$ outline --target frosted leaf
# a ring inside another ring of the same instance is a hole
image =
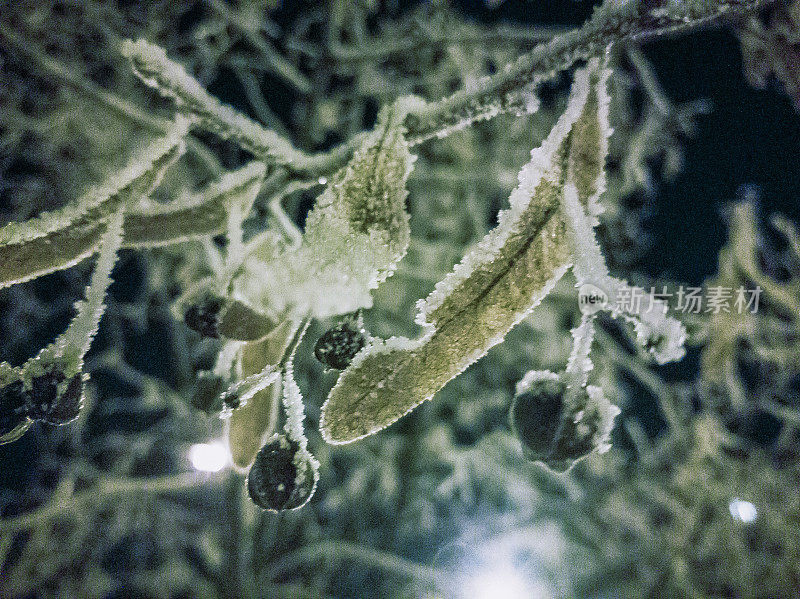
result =
[[[321,318],[354,311],[372,304],[371,291],[390,275],[407,250],[410,236],[407,212],[405,210],[406,184],[413,162],[400,122],[414,100],[403,99],[383,110],[376,127],[346,166],[335,174],[308,217],[301,246],[278,252],[250,252],[233,283],[232,294],[255,306],[260,305],[267,314],[281,314],[288,311],[296,315],[310,314]]]
[[[570,132],[584,111],[590,91],[590,78],[597,68],[595,64],[586,69],[577,71],[566,109],[541,146],[531,151],[531,161],[520,171],[518,187],[511,193],[510,208],[499,213],[499,223],[418,306],[417,322],[426,327],[426,334],[418,340],[398,339],[369,346],[357,354],[350,367],[342,373],[324,405],[320,424],[323,437],[330,443],[348,443],[381,430],[431,397],[445,384],[482,356],[497,343],[546,296],[570,265],[570,246],[562,206],[563,184],[570,155]]]
[[[226,230],[228,210],[231,205],[241,206],[240,211],[246,214],[260,191],[266,171],[264,162],[252,161],[239,169],[226,173],[219,179],[198,192],[186,195],[166,204],[151,202],[146,207],[138,206],[127,211],[124,228],[125,234],[124,247],[153,247],[221,233]],[[190,235],[184,232],[191,229]]]
[[[0,288],[29,280],[42,275],[72,266],[96,252],[105,227],[104,221],[123,206],[130,207],[150,193],[160,182],[167,168],[182,154],[184,147],[182,139],[187,133],[187,122],[180,118],[166,136],[155,141],[131,160],[126,168],[110,176],[78,200],[61,209],[46,213],[23,223],[11,223],[0,229]]]
[[[602,60],[594,58],[589,61],[588,68],[590,75],[590,91],[581,115],[573,125],[572,136],[568,165],[569,177],[576,185],[581,202],[591,217],[592,226],[598,225],[598,216],[604,211],[598,200],[606,189],[605,161],[608,154],[609,139],[613,131],[609,123],[610,97],[608,93],[608,79],[612,71],[607,65],[607,56]]]
[[[407,112],[420,102],[415,98],[402,98],[393,104],[384,108],[378,118],[378,124],[345,167],[334,175],[333,180],[319,199],[313,211],[309,214],[306,226],[306,235],[311,243],[324,243],[331,235],[327,229],[332,220],[346,220],[348,229],[356,233],[367,235],[386,246],[396,261],[404,255],[409,242],[410,234],[405,203],[407,192],[405,186],[415,158],[410,154],[402,122]],[[382,272],[377,275],[383,281],[395,265],[381,265]],[[339,231],[335,228],[331,234],[338,235]]]
[[[158,163],[171,162],[176,157],[174,153],[180,154],[183,150],[182,141],[188,130],[188,120],[179,118],[164,137],[158,139],[139,151],[123,169],[112,174],[102,183],[94,185],[80,198],[59,209],[42,213],[38,216],[21,223],[10,223],[0,228],[0,244],[12,244],[31,241],[62,229],[68,224],[91,213],[98,214],[110,214],[121,201],[120,194],[135,181],[140,180],[138,185],[152,189],[160,180],[163,175],[163,168],[153,169]],[[107,204],[110,200],[115,201],[114,207]],[[103,207],[103,212],[98,211]]]
[[[545,206],[553,213],[546,216],[546,220],[552,220],[556,229],[549,231],[556,239],[554,243],[558,246],[565,230],[555,213],[559,211],[561,181],[566,174],[563,163],[569,149],[569,133],[580,116],[589,94],[589,73],[583,69],[576,72],[571,94],[566,109],[541,145],[531,151],[531,159],[521,170],[518,176],[519,184],[510,195],[510,208],[500,212],[498,225],[470,252],[454,268],[452,272],[436,285],[434,291],[423,301],[419,302],[417,322],[423,326],[437,323],[440,312],[449,313],[455,308],[469,303],[473,294],[471,286],[475,282],[492,278],[498,257],[502,259],[503,248],[510,253],[503,261],[508,265],[518,248],[510,248],[525,243],[526,220],[539,216]],[[540,201],[531,201],[537,193]]]
[[[249,466],[264,443],[266,437],[274,432],[280,400],[280,373],[276,375],[270,384],[252,395],[247,403],[235,409],[227,420],[227,438],[233,461],[238,468],[245,468]],[[297,324],[290,321],[283,321],[261,341],[249,343],[231,342],[226,343],[217,361],[214,372],[225,377],[246,377],[263,371],[269,367],[277,367],[297,329]],[[238,358],[239,372],[234,366]]]
[[[228,298],[219,316],[218,331],[220,335],[228,339],[247,341],[257,341],[262,339],[274,329],[276,325],[275,321],[257,310],[240,301]]]

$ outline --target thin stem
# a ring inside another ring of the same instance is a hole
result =
[[[622,349],[617,341],[608,333],[599,326],[596,330],[598,338],[602,341],[603,348],[617,367],[625,370],[632,375],[655,397],[664,416],[672,431],[681,431],[683,419],[672,401],[672,397],[662,379],[648,368],[635,356],[629,355]]]
[[[239,31],[252,46],[258,50],[264,60],[264,66],[267,66],[272,73],[283,78],[302,94],[311,94],[312,86],[308,78],[296,68],[297,67],[280,54],[261,36],[257,32],[258,25],[251,27],[241,16],[237,11],[221,0],[205,0],[206,3],[235,29]]]
[[[643,88],[649,97],[652,103],[664,117],[670,115],[674,110],[671,103],[657,79],[652,67],[638,45],[632,43],[627,46],[626,50],[632,64],[636,70]]]
[[[587,385],[589,373],[593,367],[593,365],[589,357],[595,334],[594,320],[595,316],[587,313],[583,313],[578,327],[572,330],[574,345],[567,363],[566,372],[569,376],[572,382],[577,383],[577,388],[583,388]]]
[[[418,50],[422,48],[455,45],[489,45],[495,47],[499,44],[535,44],[550,40],[557,35],[565,32],[565,27],[538,25],[529,28],[505,26],[486,31],[466,31],[454,36],[448,32],[438,32],[420,38],[405,37],[388,42],[382,41],[348,45],[334,43],[328,49],[333,59],[339,62],[360,62],[386,59],[395,55]]]
[[[149,494],[157,494],[179,492],[200,485],[207,485],[210,479],[221,479],[220,475],[203,475],[193,472],[177,475],[141,478],[118,478],[101,480],[98,485],[71,496],[66,501],[51,501],[36,510],[8,519],[0,520],[0,533],[7,534],[38,526],[65,512],[82,509],[93,502],[98,504],[127,495],[142,493]]]

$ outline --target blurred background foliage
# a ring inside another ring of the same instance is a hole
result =
[[[90,405],[79,422],[59,429],[36,424],[18,443],[0,446],[0,597],[249,597],[511,599],[522,597],[800,597],[800,240],[800,169],[797,67],[800,2],[782,0],[752,19],[614,51],[612,145],[600,238],[610,266],[640,285],[760,285],[764,290],[757,314],[679,314],[691,331],[689,354],[680,364],[650,366],[611,320],[600,330],[596,363],[602,385],[621,408],[611,453],[593,456],[562,476],[525,461],[506,419],[515,384],[528,369],[562,370],[570,349],[569,331],[579,317],[567,280],[502,343],[424,406],[377,436],[348,446],[327,446],[315,432],[320,406],[335,378],[313,359],[312,343],[331,323],[315,323],[297,354],[296,374],[307,401],[310,447],[321,463],[320,488],[309,506],[293,513],[261,513],[244,497],[242,476],[229,469],[213,474],[195,473],[187,456],[191,445],[222,437],[223,422],[191,406],[197,371],[211,368],[219,342],[200,338],[172,316],[170,303],[208,267],[191,244],[121,254],[100,331],[89,355]],[[205,0],[20,0],[0,3],[0,220],[21,220],[62,205],[121,164],[133,149],[159,132],[170,106],[137,82],[116,50],[120,39],[143,37],[160,45],[215,95],[309,150],[324,150],[373,125],[379,106],[405,93],[436,99],[490,74],[542,40],[585,21],[593,7],[591,2],[464,2]],[[398,272],[380,287],[364,321],[373,335],[414,334],[413,306],[495,223],[524,161],[558,116],[569,81],[567,74],[539,89],[544,107],[534,117],[505,115],[421,147],[410,183],[411,247]],[[0,291],[0,359],[19,365],[63,330],[88,279],[89,263]],[[248,160],[243,149],[203,133],[156,192],[163,202]],[[300,227],[321,186],[291,193],[283,204]],[[267,197],[258,199],[251,229],[273,225]],[[480,595],[482,575],[496,593]]]

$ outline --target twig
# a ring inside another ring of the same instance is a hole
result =
[[[241,32],[247,41],[260,52],[265,62],[264,66],[268,67],[271,72],[283,78],[302,94],[311,94],[312,86],[308,78],[302,73],[295,66],[279,53],[263,38],[258,35],[256,31],[257,27],[251,27],[245,22],[237,11],[221,0],[204,0],[207,4],[234,28]]]
[[[495,75],[482,80],[469,92],[463,90],[408,115],[406,122],[412,143],[423,141],[450,129],[462,127],[478,120],[483,120],[517,108],[515,95],[533,82],[545,80],[573,65],[576,61],[599,55],[608,45],[627,39],[647,39],[667,33],[679,32],[693,28],[730,13],[752,12],[768,4],[772,0],[687,0],[670,9],[664,7],[665,2],[657,2],[657,8],[642,10],[637,0],[606,1],[581,28],[558,36],[546,43],[541,44]]]
[[[450,45],[486,45],[494,47],[499,44],[535,44],[550,40],[556,35],[565,33],[566,27],[537,25],[525,28],[504,26],[487,31],[471,31],[453,35],[448,32],[441,32],[424,37],[412,38],[406,37],[387,43],[383,41],[355,45],[333,44],[328,49],[333,59],[339,62],[359,62],[385,59],[395,55],[413,51],[423,48]]]
[[[688,0],[668,9],[656,2],[657,7],[642,11],[639,0],[607,0],[582,27],[557,36],[548,42],[540,44],[495,75],[480,80],[468,91],[463,89],[450,96],[410,111],[404,121],[409,142],[413,145],[467,126],[476,121],[489,119],[502,113],[524,108],[524,91],[534,84],[551,78],[580,60],[600,55],[610,44],[629,39],[640,39],[687,30],[728,14],[752,12],[775,0]],[[265,160],[284,165],[294,176],[311,178],[334,171],[343,166],[363,140],[363,134],[355,136],[330,152],[309,154],[296,148],[285,138],[221,104],[207,93],[178,65],[168,59],[160,48],[142,42],[127,45],[125,51],[141,78],[164,94],[176,98],[210,130],[233,138],[245,148]]]
[[[548,43],[541,44],[495,75],[481,80],[469,92],[462,90],[451,96],[410,111],[404,122],[410,143],[414,144],[515,108],[515,99],[520,91],[569,67],[578,60],[602,53],[609,44],[627,39],[638,39],[691,28],[726,14],[752,12],[774,0],[687,0],[675,8],[652,8],[642,11],[638,1],[628,0],[607,1],[582,28],[557,36]],[[128,45],[126,52],[143,78],[151,84],[157,84],[161,92],[177,97],[187,110],[212,130],[232,138],[261,159],[278,165],[277,174],[287,182],[285,193],[292,189],[292,184],[302,187],[314,184],[321,176],[327,176],[344,165],[369,132],[362,132],[330,152],[311,154],[298,150],[285,138],[226,106],[210,95],[176,63],[169,60],[160,48],[142,42]],[[156,228],[143,221],[144,227],[133,227],[133,220],[125,219],[126,238],[123,247],[154,243],[165,244],[217,232],[221,220],[218,202],[207,205],[203,203],[190,207],[192,218],[186,218],[185,207],[176,207],[176,216],[167,208],[156,217],[160,219]],[[137,122],[156,128],[162,125],[134,106],[115,97],[64,69],[46,55],[30,50],[7,26],[0,23],[0,37],[33,58],[42,68]],[[158,239],[150,239],[144,229],[154,232]],[[142,239],[131,238],[133,230],[138,230]],[[146,215],[131,215],[131,219],[147,219]],[[173,230],[165,226],[170,223],[179,223]],[[208,211],[217,215],[209,218]]]

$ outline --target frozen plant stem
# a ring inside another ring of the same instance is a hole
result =
[[[647,38],[669,32],[684,31],[730,13],[752,12],[770,3],[770,0],[696,0],[677,3],[677,7],[664,8],[665,2],[649,2],[651,8],[645,9],[638,0],[607,0],[581,28],[554,37],[551,41],[541,44],[495,75],[479,81],[475,89],[468,92],[463,90],[408,115],[406,122],[410,144],[417,143],[451,129],[465,126],[477,120],[483,120],[504,112],[519,109],[516,96],[521,89],[533,82],[543,81],[572,66],[576,61],[600,55],[608,45],[630,38]]]

